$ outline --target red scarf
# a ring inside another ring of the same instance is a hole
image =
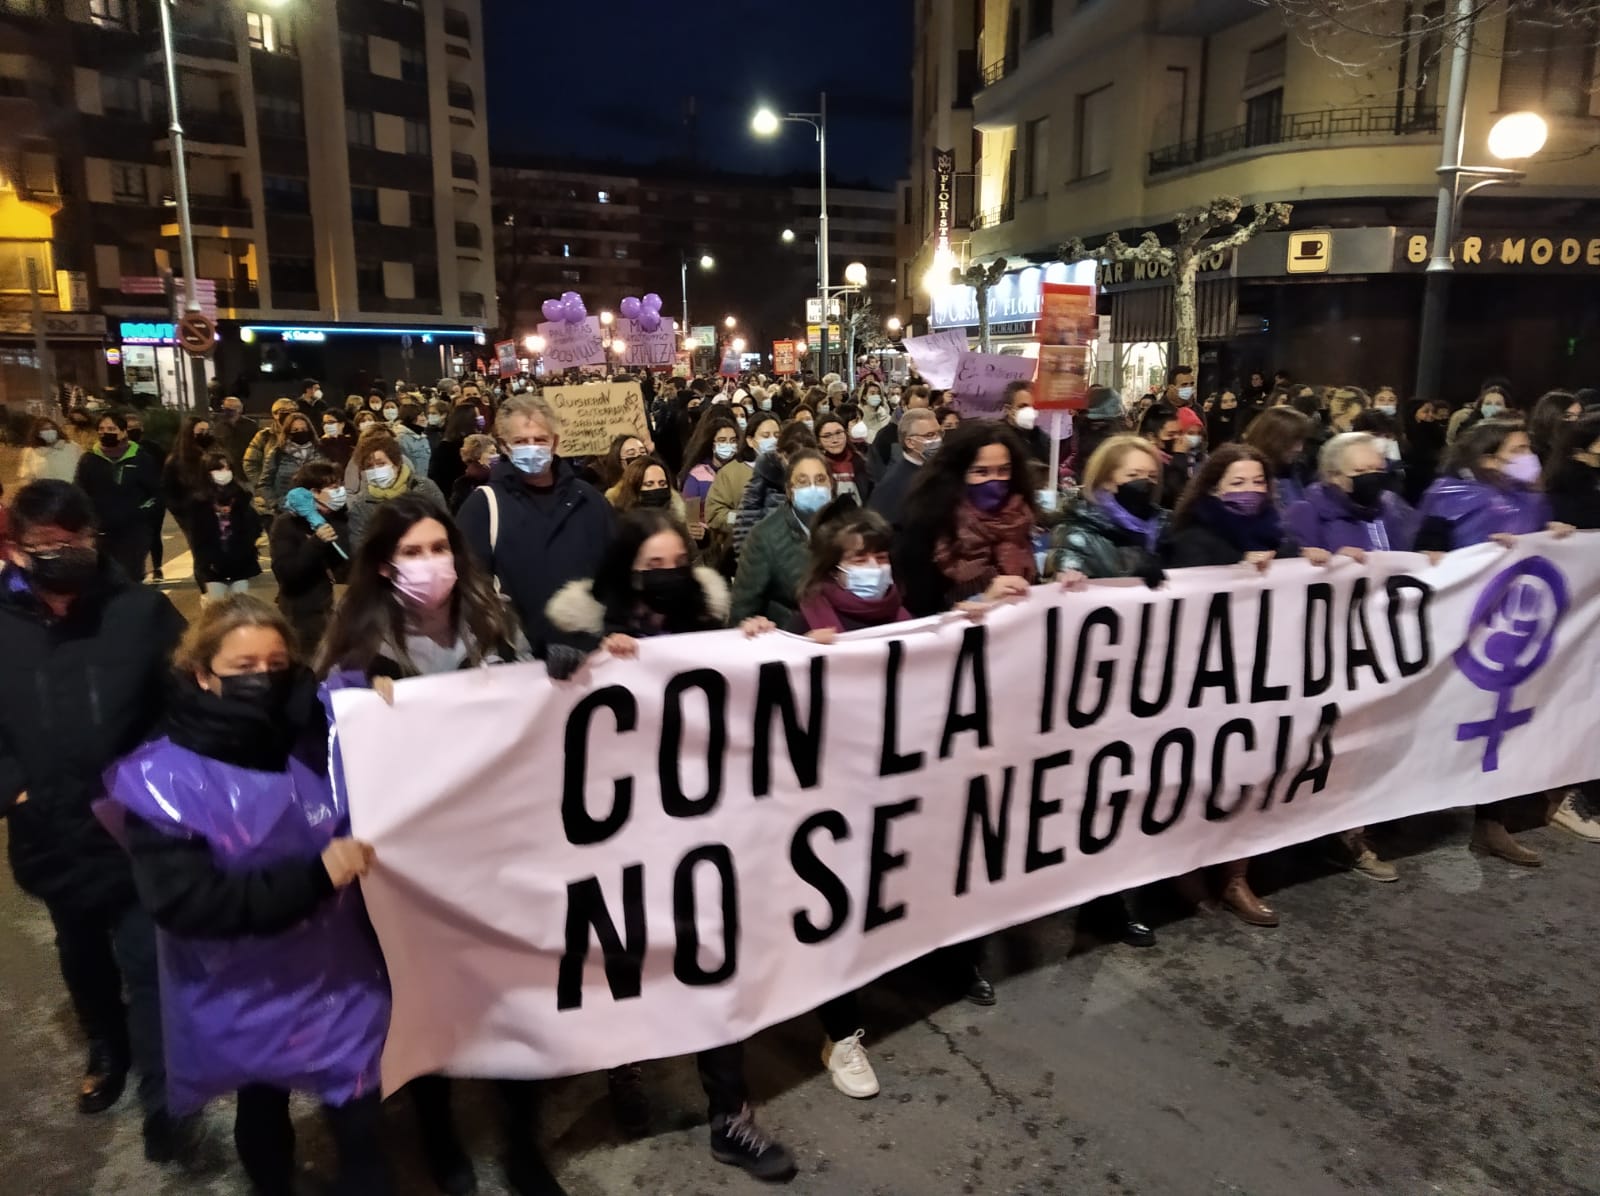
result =
[[[967,500],[960,501],[955,514],[953,534],[939,538],[934,551],[935,564],[950,583],[962,589],[985,586],[997,576],[1006,575],[1020,576],[1031,582],[1037,581],[1037,567],[1032,544],[1033,514],[1028,504],[1020,495],[1012,494],[1000,509],[992,513],[981,512]]]
[[[853,629],[846,626],[846,618],[858,628],[909,620],[913,617],[903,606],[898,588],[892,585],[881,598],[875,600],[860,598],[830,580],[801,600],[799,609],[810,630],[830,629],[841,632]]]

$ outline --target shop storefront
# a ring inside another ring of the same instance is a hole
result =
[[[31,312],[0,312],[0,403],[13,406],[44,402],[45,391],[53,385],[56,396],[77,385],[89,393],[99,393],[107,381],[104,351],[106,324],[104,316],[88,313],[45,312],[41,314],[46,354],[41,360]]]
[[[191,357],[178,346],[175,325],[172,321],[143,321],[125,320],[118,324],[118,346],[115,352],[120,358],[120,363],[124,392],[131,402],[140,406],[156,405],[183,410],[196,406],[195,397],[189,393],[192,385]],[[204,362],[208,384],[215,376],[214,362],[207,357]]]
[[[381,325],[294,325],[224,321],[219,328],[217,371],[225,392],[245,398],[253,407],[282,395],[298,394],[299,382],[310,377],[319,380],[330,397],[361,393],[376,380],[405,380],[424,385],[477,368],[493,356],[483,330],[477,328]]]

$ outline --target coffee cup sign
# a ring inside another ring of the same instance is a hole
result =
[[[608,451],[614,436],[625,433],[636,436],[648,446],[652,445],[641,388],[637,381],[544,388],[543,395],[555,409],[562,423],[558,454],[567,459],[589,456],[602,456]]]
[[[1302,273],[1325,273],[1329,271],[1331,263],[1332,234],[1326,231],[1291,233],[1288,239],[1287,272],[1291,274]]]

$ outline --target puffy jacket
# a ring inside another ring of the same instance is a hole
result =
[[[809,534],[787,503],[780,500],[780,505],[756,525],[745,544],[734,579],[731,603],[731,622],[736,624],[752,616],[764,615],[780,627],[787,626],[798,609],[798,592],[809,562]]]
[[[733,526],[733,545],[735,553],[742,556],[745,544],[757,524],[769,514],[785,503],[787,490],[784,465],[775,453],[767,453],[757,457],[752,467],[752,476],[745,488]]]
[[[127,858],[91,813],[91,804],[103,795],[101,772],[147,737],[162,712],[171,653],[184,631],[184,619],[160,591],[132,583],[104,556],[98,578],[59,620],[33,594],[23,573],[10,565],[0,572],[0,812],[7,814],[11,865],[19,887],[45,900],[69,909],[94,910],[135,900]]]
[[[350,500],[348,510],[350,550],[352,554],[359,548],[365,537],[367,529],[373,515],[385,500],[377,497],[369,490],[365,490]],[[449,513],[446,500],[435,484],[424,476],[412,472],[406,492],[432,501],[442,513]]]
[[[425,434],[415,429],[400,425],[394,425],[392,429],[399,444],[402,454],[411,465],[417,476],[423,478],[429,478],[433,446]]]
[[[76,483],[89,495],[100,531],[113,533],[145,523],[160,497],[161,471],[156,458],[135,443],[129,442],[121,456],[114,460],[107,457],[98,443],[79,460]]]
[[[256,490],[258,497],[264,497],[270,510],[278,510],[284,497],[292,487],[292,480],[303,466],[313,461],[324,459],[315,441],[303,446],[292,445],[274,446],[267,454]]]
[[[182,515],[181,521],[187,530],[194,563],[194,576],[197,583],[221,582],[228,583],[250,579],[261,574],[256,543],[262,531],[261,521],[252,504],[251,496],[240,487],[231,484],[225,492],[229,499],[227,533],[223,535],[223,524],[214,503],[208,499],[192,501]]]
[[[1117,524],[1096,501],[1079,501],[1053,531],[1044,576],[1053,577],[1064,571],[1074,570],[1093,580],[1129,577],[1154,578],[1162,571],[1156,551],[1138,534]],[[1168,513],[1160,510],[1157,517],[1159,529],[1157,543],[1166,536]]]

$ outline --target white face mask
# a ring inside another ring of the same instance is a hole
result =
[[[233,474],[228,469],[210,472],[211,481],[218,487],[224,487],[230,484],[233,480]]]
[[[336,438],[342,436],[344,429],[343,424],[337,423],[325,425],[324,432],[325,438]]]
[[[58,440],[58,433],[56,429],[50,428],[40,430],[39,437],[42,443],[47,446],[52,445]]]
[[[870,430],[864,422],[858,421],[850,425],[848,430],[850,437],[856,440],[866,440],[870,433]]]
[[[1198,433],[1191,433],[1186,436],[1185,441],[1187,448],[1189,452],[1194,452],[1200,449],[1203,444],[1203,436]]]
[[[337,511],[345,508],[347,504],[347,491],[342,485],[330,489],[322,493],[321,500],[328,509]]]
[[[444,421],[444,417],[436,413],[429,413],[426,417],[426,422],[428,426],[433,427],[441,426]]]
[[[363,472],[368,483],[379,488],[387,488],[394,482],[397,471],[393,465],[371,468]]]
[[[1185,402],[1189,402],[1193,400],[1196,389],[1192,386],[1180,386],[1178,389],[1179,398]]]
[[[398,409],[386,407],[383,411],[384,419],[389,422],[395,422],[398,418]]]
[[[314,389],[311,396],[313,400],[321,400],[323,397],[323,392],[320,387]]]
[[[1017,410],[1015,416],[1015,426],[1024,431],[1030,431],[1035,428],[1037,417],[1035,409],[1031,407],[1025,407]]]

